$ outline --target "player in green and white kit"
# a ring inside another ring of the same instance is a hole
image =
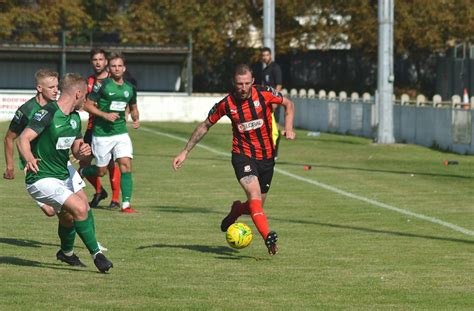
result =
[[[4,143],[4,147],[6,167],[3,177],[6,179],[14,179],[15,175],[13,160],[14,150],[14,140],[20,135],[36,112],[41,109],[49,102],[55,100],[58,94],[58,72],[48,69],[40,69],[35,74],[35,79],[37,92],[36,96],[32,98],[18,108],[5,136]],[[77,191],[85,187],[83,180],[72,164],[68,161],[68,169],[73,181],[73,187]],[[35,201],[47,217],[54,217],[57,213],[53,207],[38,201]],[[57,253],[57,259],[72,265],[82,265],[74,258],[65,257],[62,253]],[[70,228],[65,228],[63,224],[58,223],[58,235],[61,237],[66,232],[73,230],[73,223],[67,224]],[[21,161],[19,169],[23,170],[25,161]],[[107,249],[99,244],[101,250],[106,251]]]
[[[26,126],[33,115],[35,113],[43,107],[47,102],[55,100],[58,94],[58,72],[48,69],[40,69],[35,74],[35,79],[37,94],[32,98],[17,109],[4,139],[4,151],[6,166],[3,176],[6,179],[15,179],[14,160],[14,140],[19,136]],[[50,217],[55,215],[54,208],[37,201],[38,205],[46,215]],[[77,177],[76,182],[78,183],[83,181],[77,173]],[[19,168],[23,170],[23,162]]]
[[[96,266],[100,272],[107,272],[113,265],[101,252],[96,239],[94,218],[88,204],[87,196],[82,189],[74,189],[72,178],[68,169],[69,149],[77,159],[84,159],[92,155],[90,145],[84,143],[82,138],[80,116],[76,111],[84,105],[87,88],[84,78],[76,74],[66,74],[61,83],[61,96],[57,102],[50,102],[34,114],[30,122],[20,136],[17,143],[21,155],[26,163],[26,189],[34,199],[49,205],[57,210],[60,223],[73,224],[73,230],[66,231],[61,238],[61,250],[57,253],[63,256],[76,258],[80,262],[73,250],[75,235],[76,231],[93,257]]]
[[[132,170],[131,161],[133,157],[133,149],[131,140],[128,134],[126,123],[126,109],[129,108],[131,117],[133,121],[133,128],[139,128],[139,114],[136,100],[137,96],[135,87],[123,79],[126,68],[124,64],[124,59],[122,55],[115,53],[111,53],[108,62],[110,77],[103,80],[100,84],[96,84],[92,93],[88,94],[88,99],[85,106],[85,110],[97,117],[94,120],[92,143],[92,150],[96,160],[96,165],[90,166],[81,170],[81,176],[104,176],[107,171],[107,166],[112,158],[119,163],[121,174],[121,181],[120,185],[122,194],[122,204],[121,211],[125,213],[135,213],[130,204],[132,195]]]

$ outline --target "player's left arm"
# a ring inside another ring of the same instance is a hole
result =
[[[127,106],[130,110],[130,115],[132,118],[132,126],[135,130],[136,129],[140,127],[140,113],[138,112],[137,97],[137,91],[136,87],[133,87],[133,94],[131,99]],[[128,121],[128,116],[127,118],[125,121]]]
[[[295,111],[294,104],[289,98],[285,97],[284,96],[281,105],[284,107],[285,111],[285,128],[282,132],[283,135],[288,139],[295,139],[296,135],[296,134],[293,129],[294,115]]]
[[[128,105],[130,110],[130,115],[133,121],[132,126],[134,129],[138,129],[140,125],[139,119],[139,115],[138,106],[135,101],[135,103],[133,104]]]

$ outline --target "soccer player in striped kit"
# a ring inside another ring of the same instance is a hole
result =
[[[269,86],[255,86],[252,72],[249,66],[245,64],[239,64],[235,69],[233,82],[234,90],[212,107],[206,119],[197,126],[185,147],[176,157],[173,161],[173,168],[176,170],[180,168],[192,149],[207,133],[212,126],[223,116],[227,116],[231,120],[233,133],[232,164],[237,178],[247,197],[247,202],[234,201],[229,214],[222,220],[221,230],[225,232],[229,226],[235,222],[242,214],[250,214],[255,225],[265,242],[269,254],[274,255],[278,251],[276,243],[278,239],[276,231],[270,231],[267,219],[263,209],[263,205],[270,187],[274,169],[274,143],[272,139],[272,104],[282,105],[285,110],[285,129],[282,133],[288,139],[295,139],[295,133],[293,129],[294,105],[290,100]]]

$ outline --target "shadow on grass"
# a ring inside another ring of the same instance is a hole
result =
[[[239,260],[247,258],[257,260],[262,260],[261,258],[253,257],[254,256],[241,255],[239,251],[229,247],[221,246],[197,245],[188,245],[184,244],[180,245],[174,244],[153,244],[148,246],[141,246],[136,249],[140,249],[139,250],[143,249],[152,248],[169,248],[189,250],[208,254],[212,253],[218,255],[217,259],[234,260]]]
[[[0,243],[5,244],[13,245],[23,247],[29,247],[38,248],[44,246],[53,246],[57,247],[59,245],[48,243],[44,243],[37,241],[25,239],[4,238],[0,238]]]
[[[308,165],[312,166],[314,168],[327,168],[341,170],[346,170],[359,171],[379,173],[388,173],[406,175],[412,174],[417,175],[437,177],[459,178],[464,179],[473,179],[473,177],[450,174],[439,174],[423,172],[411,171],[402,171],[392,170],[374,169],[354,167],[339,166],[329,165],[325,165],[313,163],[303,163],[284,161],[278,161],[276,167],[279,165],[298,166],[302,168]],[[440,162],[440,166],[442,165]]]
[[[360,231],[363,232],[381,234],[395,236],[414,238],[419,238],[423,239],[436,240],[450,242],[469,244],[474,244],[474,240],[460,239],[452,238],[437,236],[424,235],[404,232],[396,231],[380,230],[369,228],[344,225],[328,223],[324,223],[320,222],[304,220],[293,220],[274,218],[268,218],[270,219],[285,222],[301,224],[305,224],[321,226],[340,229]]]
[[[9,265],[13,265],[27,267],[32,267],[52,269],[60,270],[64,270],[80,272],[95,272],[95,271],[80,269],[82,268],[73,268],[69,266],[62,264],[50,264],[44,263],[37,261],[29,260],[16,257],[8,256],[0,256],[0,265],[5,264]]]
[[[148,206],[150,207],[161,212],[170,213],[177,213],[186,214],[190,213],[209,214],[224,214],[221,212],[214,211],[208,208],[193,207],[173,206]]]

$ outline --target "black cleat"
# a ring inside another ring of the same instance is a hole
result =
[[[74,254],[70,256],[65,255],[63,251],[61,250],[59,250],[56,255],[57,260],[59,260],[68,264],[72,266],[76,266],[85,267],[87,266],[81,262],[77,255]]]
[[[96,208],[98,205],[100,201],[108,197],[108,194],[104,188],[102,188],[100,193],[98,193],[94,194],[93,198],[89,204],[91,208]]]
[[[120,207],[120,203],[116,201],[111,201],[111,202],[108,207],[110,209],[116,209]]]
[[[97,253],[94,259],[94,263],[99,271],[102,273],[106,273],[109,269],[113,267],[113,263],[106,258],[102,253]]]
[[[238,219],[232,215],[233,209],[234,211],[234,206],[239,205],[237,204],[242,204],[241,201],[237,200],[239,201],[234,201],[232,205],[228,215],[222,220],[221,225],[220,227],[222,232],[226,232],[229,227]]]
[[[272,231],[270,231],[265,240],[265,245],[267,246],[268,252],[270,255],[274,255],[277,253],[278,249],[276,242],[278,241],[278,237],[276,232]]]

